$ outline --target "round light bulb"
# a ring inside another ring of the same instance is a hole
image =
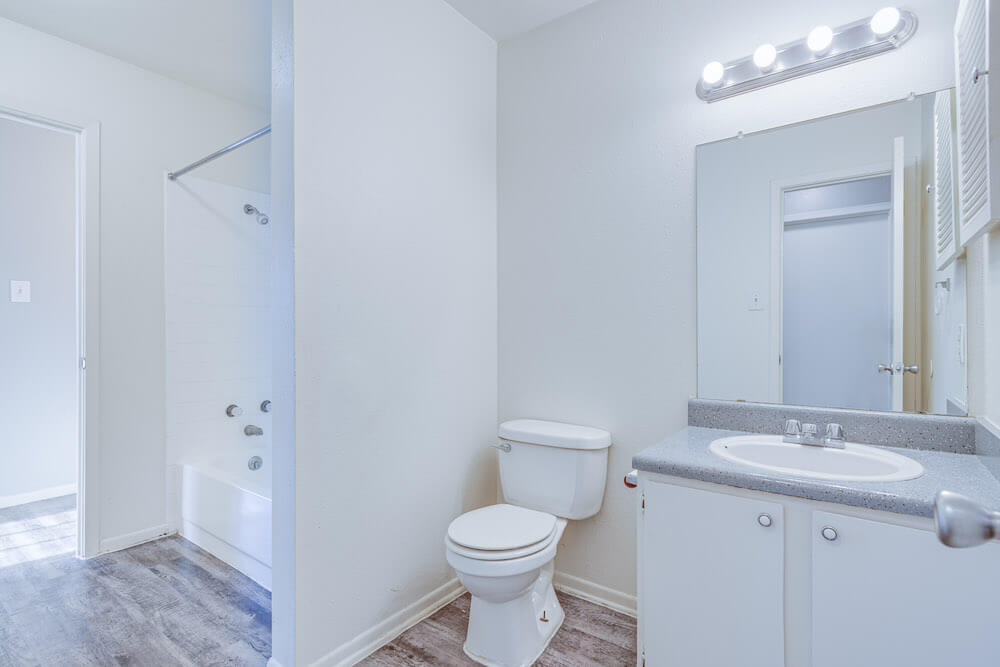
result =
[[[776,49],[773,45],[768,43],[760,45],[755,51],[753,55],[753,61],[758,68],[765,71],[770,69],[775,63],[777,54]]]
[[[833,38],[833,31],[829,26],[821,25],[814,28],[809,34],[807,38],[807,47],[815,54],[821,54],[825,52],[830,48]]]
[[[703,83],[708,87],[714,87],[720,83],[724,74],[724,67],[722,63],[717,61],[713,61],[705,65],[702,74]]]
[[[895,7],[885,7],[876,12],[869,23],[872,30],[877,36],[882,37],[891,33],[899,24],[901,17],[900,11]]]

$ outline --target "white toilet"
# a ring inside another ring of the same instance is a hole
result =
[[[600,511],[605,487],[610,433],[602,429],[545,421],[524,419],[505,422],[499,426],[498,454],[501,483],[506,504],[492,505],[463,514],[451,523],[445,540],[447,560],[471,595],[470,619],[464,650],[469,657],[484,665],[508,667],[530,665],[539,657],[563,622],[564,614],[555,595],[552,582],[556,549],[568,519],[585,519]]]

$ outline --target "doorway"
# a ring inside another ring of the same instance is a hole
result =
[[[86,372],[88,327],[96,334],[96,323],[87,319],[87,255],[91,254],[91,270],[96,273],[97,194],[97,125],[69,125],[24,113],[0,109],[0,199],[5,205],[0,222],[0,266],[5,299],[0,304],[0,328],[4,333],[4,345],[0,347],[0,365],[4,370],[4,382],[0,384],[0,453],[5,463],[0,473],[0,539],[0,567],[69,554],[85,557],[96,554],[98,537],[92,525],[97,513],[85,513],[86,497],[97,489],[86,481],[87,431],[96,429],[96,418],[88,425],[88,407],[96,413],[96,401],[88,406]]]
[[[892,410],[892,385],[878,368],[892,363],[893,307],[893,240],[891,175],[887,175],[786,190],[783,196],[783,317],[782,384],[785,402],[804,405],[828,405],[871,410]]]

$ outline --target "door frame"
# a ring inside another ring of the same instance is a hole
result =
[[[878,163],[832,171],[816,172],[800,176],[771,180],[770,304],[768,402],[783,404],[782,354],[783,350],[783,273],[784,195],[786,191],[868,179],[893,174],[893,161]],[[902,298],[897,306],[895,294],[897,288],[893,285],[893,326],[896,327],[897,309],[899,309],[899,327],[903,326]],[[890,209],[890,223],[896,226]],[[888,359],[889,364],[895,363],[893,359]]]
[[[77,464],[77,558],[89,558],[99,554],[99,519],[98,472],[100,433],[100,213],[100,123],[91,119],[70,117],[62,109],[50,109],[42,105],[4,98],[0,98],[0,118],[28,124],[71,135],[75,140],[76,204],[75,244],[76,256],[76,299],[79,429]]]

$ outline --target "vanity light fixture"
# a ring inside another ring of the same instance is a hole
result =
[[[885,7],[869,17],[834,28],[824,25],[816,26],[807,37],[777,46],[767,43],[758,47],[753,54],[724,64],[714,61],[706,65],[696,87],[697,96],[707,102],[713,102],[792,79],[878,55],[901,47],[916,31],[918,23],[916,15],[909,11],[891,7]]]

